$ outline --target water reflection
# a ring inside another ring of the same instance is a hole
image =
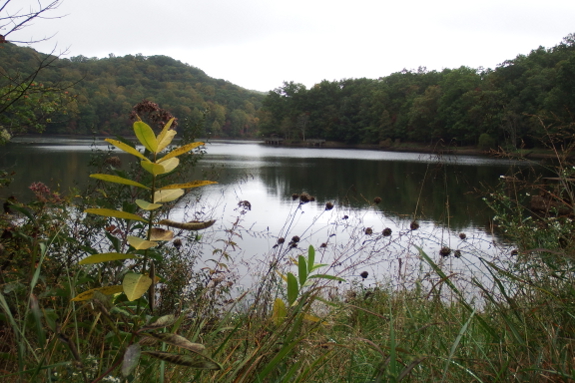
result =
[[[436,257],[442,245],[462,250],[462,258],[445,260],[451,270],[472,266],[481,250],[487,252],[494,242],[487,228],[491,214],[482,200],[481,190],[496,184],[501,174],[507,174],[522,163],[467,156],[437,156],[414,153],[394,153],[366,150],[291,148],[274,148],[251,143],[208,143],[207,154],[194,170],[190,178],[217,180],[218,184],[195,190],[180,204],[174,214],[175,219],[196,219],[217,218],[218,224],[204,234],[204,254],[212,254],[234,230],[238,235],[233,239],[239,275],[251,275],[253,262],[260,264],[268,257],[278,237],[298,235],[302,238],[301,249],[310,244],[318,248],[325,243],[318,261],[330,263],[332,272],[353,277],[358,273],[348,265],[359,263],[370,270],[370,275],[405,275],[417,269],[419,262],[416,246],[422,246]],[[27,189],[31,182],[42,181],[52,188],[66,193],[71,187],[86,187],[88,180],[92,140],[51,140],[49,144],[7,145],[0,153],[0,169],[16,172],[10,188],[0,189],[0,196],[16,195],[23,202],[33,197]],[[317,200],[301,206],[292,199],[292,194],[306,191]],[[415,217],[422,227],[416,232],[409,230],[409,224]],[[253,208],[243,212],[237,203],[247,199]],[[390,228],[393,233],[389,238],[382,235],[383,228]],[[327,201],[335,203],[335,209],[324,211]],[[461,230],[468,234],[464,241],[457,236]],[[100,140],[99,149],[106,149],[107,145]],[[373,230],[373,235],[364,234],[367,227]],[[382,198],[379,204],[372,203],[375,197]],[[132,156],[124,156],[126,163]]]

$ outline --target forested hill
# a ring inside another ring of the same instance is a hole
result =
[[[553,48],[538,47],[529,53],[504,62],[493,69],[463,67],[439,71],[405,70],[377,79],[347,79],[336,81],[323,81],[308,89],[302,84],[289,82],[265,95],[236,86],[227,81],[210,78],[202,70],[165,56],[146,57],[141,55],[97,59],[81,56],[57,60],[38,74],[38,85],[69,85],[66,91],[75,98],[64,112],[54,112],[43,120],[46,125],[46,134],[127,134],[131,133],[129,115],[133,106],[145,99],[158,103],[184,123],[203,122],[203,133],[216,137],[249,137],[276,136],[288,139],[323,139],[356,144],[381,144],[386,147],[399,140],[434,144],[439,141],[456,145],[478,145],[482,148],[497,147],[537,146],[547,133],[557,133],[557,126],[575,125],[575,34],[571,34]],[[5,90],[7,82],[34,71],[38,66],[38,58],[47,57],[32,50],[5,43],[0,48],[0,89]],[[2,114],[1,125],[26,123],[31,100],[20,104],[23,109],[12,108]],[[47,110],[45,100],[40,112],[32,111],[36,118]],[[1,102],[10,102],[10,93],[4,91]],[[552,131],[546,132],[541,121],[551,127]],[[22,111],[18,118],[10,117]]]
[[[258,120],[257,116],[264,94],[244,89],[224,80],[213,79],[205,74],[202,70],[165,56],[146,57],[141,55],[118,57],[112,55],[102,59],[79,56],[68,59],[60,58],[47,68],[40,71],[36,82],[50,85],[57,84],[71,86],[65,91],[76,96],[76,102],[69,107],[67,113],[54,116],[46,127],[46,134],[90,134],[94,132],[102,134],[125,134],[130,132],[129,115],[134,105],[145,99],[155,102],[178,118],[181,124],[187,120],[191,123],[201,121],[206,110],[204,132],[217,136],[249,137],[256,133]],[[38,58],[46,57],[32,49],[20,47],[7,43],[0,50],[0,67],[17,78],[17,72],[24,74],[32,73],[38,66]]]
[[[566,125],[574,122],[575,108],[575,34],[571,34],[553,48],[540,47],[529,53],[504,62],[494,69],[475,69],[467,67],[430,72],[424,68],[416,70],[404,70],[379,79],[350,79],[332,82],[324,81],[308,89],[301,84],[291,82],[269,93],[263,103],[260,133],[294,139],[303,138],[314,138],[355,143],[380,143],[386,146],[399,139],[412,142],[435,143],[439,140],[456,145],[479,145],[484,148],[502,145],[509,147],[536,146],[545,134],[539,116],[546,123],[553,123],[553,130],[560,124]]]

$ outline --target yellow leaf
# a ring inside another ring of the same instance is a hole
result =
[[[90,177],[93,178],[98,179],[109,182],[122,184],[139,187],[141,188],[148,189],[149,191],[150,188],[140,183],[124,178],[117,176],[106,174],[91,174]]]
[[[185,193],[183,189],[170,189],[168,190],[159,190],[154,193],[154,203],[161,203],[173,201],[181,197]]]
[[[129,301],[132,301],[139,298],[144,295],[152,283],[152,279],[145,275],[136,273],[127,273],[124,277],[122,285],[123,286],[123,290],[127,297]]]
[[[192,181],[187,183],[177,184],[173,184],[162,187],[158,190],[163,190],[176,189],[180,188],[182,189],[186,189],[199,187],[213,184],[217,184],[217,182],[204,180],[203,181],[197,180],[199,181]]]
[[[148,211],[154,210],[159,208],[163,205],[159,204],[153,204],[147,201],[139,199],[138,199],[134,202],[142,209]]]
[[[287,280],[288,282],[287,276],[281,273],[277,270],[276,271],[276,272],[287,284]]]
[[[172,141],[175,135],[176,135],[176,131],[174,130],[168,130],[164,136],[160,138],[159,136],[158,139],[158,150],[157,148],[158,153],[165,149]]]
[[[285,304],[282,299],[278,298],[276,298],[274,302],[273,309],[272,319],[273,319],[276,325],[280,325],[284,320],[287,315],[287,310]]]
[[[92,209],[86,209],[85,212],[87,213],[99,215],[107,217],[111,217],[130,220],[134,220],[144,222],[148,222],[148,221],[137,215],[123,211],[108,209],[90,208]]]
[[[116,286],[111,286],[96,288],[91,289],[79,294],[79,295],[70,300],[75,301],[82,301],[92,299],[94,292],[98,291],[106,295],[110,295],[123,292],[123,285],[114,285]]]
[[[166,173],[166,172],[163,166],[149,161],[144,161],[142,160],[140,164],[141,164],[142,168],[149,172],[150,173],[155,176],[158,175]]]
[[[88,264],[99,263],[109,261],[128,259],[132,259],[137,258],[134,254],[112,253],[103,253],[101,254],[95,254],[87,257],[81,260],[78,264]]]
[[[169,159],[186,153],[200,146],[202,146],[205,144],[202,142],[193,142],[180,147],[177,147],[160,159],[157,161],[160,163]]]
[[[164,173],[161,174],[163,174],[168,173],[172,171],[179,165],[180,161],[178,158],[172,158],[168,160],[163,162],[162,162],[161,166],[165,167],[164,168]]]
[[[145,250],[154,247],[158,246],[158,243],[156,242],[145,240],[141,238],[133,236],[128,236],[127,239],[128,242],[134,249],[139,250]]]
[[[142,145],[152,153],[157,153],[158,143],[155,135],[151,127],[145,123],[141,121],[136,121],[133,126],[136,136]]]
[[[122,150],[125,152],[133,155],[143,159],[149,161],[145,156],[136,149],[120,141],[115,140],[108,138],[105,141]]]
[[[176,131],[175,130],[171,130],[170,128],[175,118],[171,118],[165,125],[162,131],[158,136],[158,152],[160,152],[166,148],[172,141],[175,135],[176,135]]]

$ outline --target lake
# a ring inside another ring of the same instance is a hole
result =
[[[422,270],[417,252],[419,245],[453,272],[472,267],[477,256],[498,257],[506,248],[491,232],[490,219],[492,214],[482,199],[488,189],[496,185],[501,176],[509,173],[524,165],[513,161],[471,156],[438,155],[349,149],[271,147],[252,142],[235,142],[215,141],[206,144],[206,153],[189,179],[211,179],[219,183],[192,191],[180,202],[173,213],[172,219],[216,219],[218,224],[202,233],[204,261],[216,254],[228,253],[230,271],[240,283],[249,284],[250,276],[265,269],[269,259],[280,257],[285,262],[311,245],[318,249],[318,261],[329,264],[332,272],[359,283],[371,284],[383,282],[404,283]],[[15,195],[19,200],[29,200],[33,194],[27,189],[31,182],[40,181],[65,194],[71,187],[82,187],[88,180],[89,164],[94,142],[88,139],[43,138],[21,139],[24,143],[11,143],[0,150],[0,169],[16,172],[10,188],[0,189],[1,196]],[[439,249],[446,246],[461,251],[461,258],[439,256]],[[309,193],[316,200],[302,205],[292,194]],[[301,237],[296,249],[287,246],[293,236]],[[420,224],[418,230],[410,230],[410,223],[415,220]],[[358,276],[361,271],[369,271],[369,277],[364,279]],[[106,150],[106,144],[99,139],[96,146]],[[275,247],[279,238],[286,238],[284,245]],[[387,227],[393,233],[387,237],[381,233]],[[239,205],[240,201],[248,201],[251,209]],[[328,201],[334,205],[334,209],[326,210]],[[460,239],[459,233],[466,233],[465,240]],[[376,196],[382,201],[374,204]]]

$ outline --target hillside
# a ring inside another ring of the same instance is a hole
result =
[[[163,108],[170,111],[183,123],[187,122],[194,124],[202,121],[205,112],[204,133],[217,137],[250,137],[257,133],[258,113],[264,94],[244,89],[227,81],[209,77],[202,70],[165,56],[146,57],[138,54],[121,57],[110,56],[102,59],[80,56],[56,59],[51,66],[41,71],[36,81],[44,85],[65,84],[70,95],[74,95],[76,100],[68,109],[67,113],[54,116],[47,125],[45,134],[68,134],[81,135],[95,132],[99,134],[126,134],[130,128],[129,114],[133,106],[145,99],[158,103]],[[30,73],[37,67],[38,61],[47,56],[33,50],[8,43],[0,51],[0,68],[13,76]],[[7,86],[5,77],[0,87]]]

